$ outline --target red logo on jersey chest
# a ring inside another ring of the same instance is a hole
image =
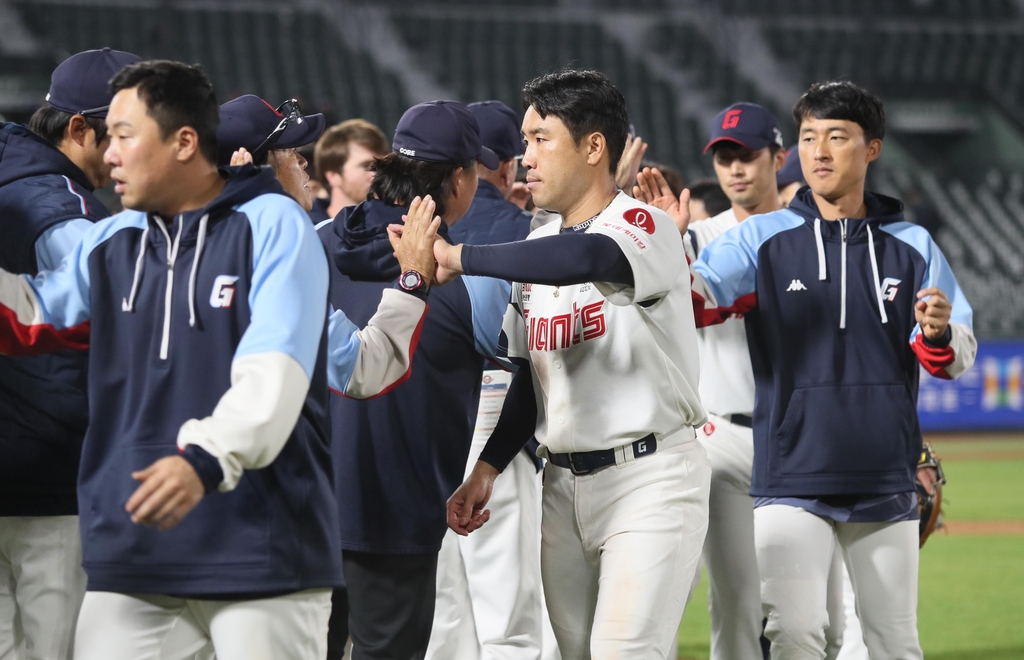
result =
[[[532,351],[549,351],[569,348],[574,345],[600,337],[606,333],[607,327],[602,309],[604,300],[580,307],[573,303],[573,312],[551,317],[540,317],[529,314],[529,310],[524,310],[524,316],[528,324],[528,349]]]
[[[715,431],[715,427],[712,422],[707,422],[702,429],[706,436],[711,436]]]
[[[628,223],[641,229],[651,236],[655,233],[655,226],[653,218],[648,210],[638,208],[628,210],[623,213],[623,217]]]
[[[728,111],[725,115],[722,125],[722,129],[732,129],[737,127],[742,113],[742,109],[734,109]]]

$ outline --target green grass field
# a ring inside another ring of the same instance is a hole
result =
[[[921,553],[919,597],[919,633],[927,660],[1024,660],[1024,534],[946,534],[940,531],[933,536]],[[994,438],[961,438],[941,436],[930,439],[941,457],[949,482],[944,490],[946,518],[954,525],[958,522],[993,522],[997,533],[1001,522],[1024,522],[1024,434]],[[707,580],[704,575],[683,620],[679,637],[679,658],[704,659],[709,657],[709,620],[707,610]]]

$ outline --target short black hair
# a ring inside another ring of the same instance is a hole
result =
[[[720,183],[717,179],[709,178],[704,178],[693,181],[689,188],[692,199],[703,201],[706,210],[710,217],[716,216],[731,208],[731,202],[723,190]]]
[[[577,146],[586,135],[596,132],[601,133],[606,139],[609,156],[609,170],[614,174],[629,135],[629,120],[624,97],[605,74],[597,71],[567,69],[538,77],[527,83],[523,90],[523,110],[532,107],[543,118],[552,115],[563,121]]]
[[[389,204],[408,206],[416,196],[430,195],[435,203],[435,214],[442,217],[445,213],[447,201],[451,194],[455,172],[460,169],[472,171],[475,179],[474,159],[463,163],[440,163],[414,159],[395,153],[390,153],[383,157],[375,159],[372,168],[375,173],[368,191],[368,198],[375,197]]]
[[[216,135],[219,124],[219,108],[212,84],[201,66],[165,60],[151,60],[141,62],[125,67],[111,81],[111,92],[116,95],[121,90],[136,88],[139,98],[147,105],[147,112],[158,124],[162,138],[166,140],[173,132],[189,125],[198,135],[200,152],[210,163],[217,163],[217,142]]]
[[[65,132],[74,114],[60,110],[46,103],[34,112],[29,121],[29,127],[31,131],[57,149],[64,139]],[[105,139],[107,132],[104,118],[83,116],[88,127],[93,129],[97,146]]]
[[[884,138],[885,128],[885,115],[882,101],[869,91],[848,81],[829,81],[815,83],[802,95],[793,108],[793,116],[798,128],[805,117],[846,120],[857,123],[863,130],[867,141]]]

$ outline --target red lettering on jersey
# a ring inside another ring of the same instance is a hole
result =
[[[742,109],[732,109],[727,112],[723,120],[722,129],[732,129],[737,127],[742,113]]]
[[[623,217],[628,223],[641,229],[651,236],[655,233],[655,226],[653,218],[648,210],[638,208],[628,210],[623,213]]]
[[[540,351],[548,349],[548,340],[549,318],[541,318],[537,319],[536,332],[536,337],[534,341],[534,345],[536,350]]]
[[[583,324],[583,341],[588,341],[599,337],[605,334],[606,328],[605,317],[601,311],[604,303],[603,300],[584,306],[581,310],[581,316]]]
[[[528,349],[532,351],[551,351],[570,348],[574,345],[606,335],[607,326],[603,312],[604,300],[578,308],[574,303],[572,312],[548,318],[532,316],[528,318]]]
[[[712,422],[707,422],[702,429],[706,436],[711,436],[715,431],[715,427]]]
[[[572,316],[571,314],[563,314],[551,318],[550,323],[550,327],[549,344],[552,349],[561,348],[569,348],[571,343],[571,333],[570,331]]]

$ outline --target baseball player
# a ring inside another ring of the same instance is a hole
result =
[[[705,447],[712,470],[708,531],[703,556],[710,579],[708,602],[711,618],[711,656],[723,660],[762,658],[761,636],[763,624],[759,577],[754,543],[753,498],[749,495],[753,462],[752,414],[754,406],[754,380],[742,314],[738,314],[719,325],[697,330],[703,374],[700,385],[701,400],[709,412],[709,421],[697,433]],[[715,118],[705,153],[711,152],[719,185],[731,201],[731,208],[712,218],[690,224],[684,240],[696,255],[715,238],[754,215],[779,210],[776,173],[782,165],[781,131],[777,118],[763,106],[739,102],[721,111]],[[837,553],[835,586],[830,591],[826,657],[835,658],[842,643],[843,613],[839,586],[841,559]],[[633,193],[639,198],[646,198],[645,192],[653,187],[675,196],[659,170],[645,168]]]
[[[355,659],[403,660],[423,657],[430,637],[437,579],[437,558],[446,530],[445,501],[463,480],[486,358],[493,358],[511,284],[492,278],[464,277],[446,287],[433,287],[417,273],[405,272],[391,254],[387,228],[421,209],[418,195],[426,195],[444,221],[442,235],[466,213],[478,188],[477,161],[490,170],[499,168],[499,158],[481,142],[478,123],[468,108],[455,100],[416,104],[404,113],[396,128],[391,153],[374,162],[375,175],[366,202],[345,209],[331,222],[321,223],[317,231],[331,258],[331,304],[360,324],[377,310],[381,290],[398,286],[429,303],[417,327],[418,350],[403,379],[373,401],[353,401],[347,396],[332,396],[331,405],[336,497],[341,514],[341,546],[350,613],[348,619]],[[332,635],[338,622],[331,616]]]
[[[448,523],[460,535],[476,530],[490,518],[486,506],[494,480],[534,433],[546,458],[542,522],[542,576],[551,622],[563,658],[673,657],[685,596],[677,586],[692,579],[706,530],[710,469],[692,428],[707,421],[696,391],[699,365],[681,236],[667,215],[618,191],[614,175],[629,126],[623,96],[602,73],[568,70],[539,77],[525,86],[523,132],[527,145],[523,161],[531,194],[539,207],[555,211],[561,219],[533,232],[525,242],[492,246],[456,246],[435,242],[440,282],[462,271],[508,279],[515,282],[498,349],[518,366],[497,425],[468,479],[449,500]]]
[[[745,311],[755,383],[754,446],[755,543],[772,658],[819,658],[825,657],[826,593],[834,549],[839,546],[849,569],[869,653],[876,658],[922,658],[916,624],[919,519],[914,476],[922,443],[915,403],[920,364],[934,376],[954,379],[971,366],[976,352],[970,308],[943,255],[926,231],[903,220],[900,201],[864,191],[867,166],[880,155],[885,124],[882,104],[876,97],[847,81],[814,84],[797,102],[793,114],[799,128],[800,162],[809,187],[800,190],[787,209],[751,218],[706,246],[693,266],[695,313],[699,324],[710,324],[738,311]]]
[[[427,658],[433,660],[492,658],[535,660],[541,657],[545,629],[540,572],[540,463],[535,442],[517,454],[505,471],[506,477],[496,483],[489,503],[495,515],[489,524],[471,536],[461,536],[448,529],[438,557],[437,597]],[[486,101],[467,105],[479,125],[482,143],[496,153],[501,162],[495,171],[477,163],[478,186],[472,205],[460,221],[449,229],[449,238],[455,243],[482,245],[524,240],[529,233],[532,216],[506,198],[511,194],[523,148],[519,119],[511,108],[499,101]],[[496,423],[512,374],[500,369],[486,369],[483,374],[476,426],[463,478],[468,476]]]
[[[87,580],[82,570],[76,485],[82,443],[88,423],[87,371],[88,353],[78,350],[65,350],[49,356],[0,356],[0,525],[0,658],[27,658],[31,660],[62,660],[71,657],[77,616]],[[31,276],[57,268],[92,225],[110,214],[92,192],[110,183],[110,166],[102,161],[109,141],[104,121],[111,97],[107,81],[123,66],[141,59],[134,55],[106,48],[74,54],[54,70],[46,103],[34,112],[28,126],[11,123],[0,124],[0,218],[4,218],[0,268]]]
[[[327,273],[325,255],[303,210],[286,195],[270,171],[250,167],[216,170],[217,106],[212,87],[200,68],[158,60],[131,65],[114,76],[107,125],[112,142],[104,156],[127,211],[93,225],[59,268],[30,279],[0,271],[0,352],[22,354],[90,346],[89,396],[92,413],[84,441],[78,485],[84,565],[89,581],[76,632],[76,659],[184,659],[211,641],[218,658],[323,658],[331,588],[339,579],[337,514],[332,491],[326,412]],[[419,266],[429,270],[433,232],[416,222],[395,250],[421,243]],[[163,645],[172,628],[181,634],[181,647],[170,650]],[[407,343],[416,325],[416,318],[405,325]],[[386,363],[377,363],[377,374],[389,372]]]

